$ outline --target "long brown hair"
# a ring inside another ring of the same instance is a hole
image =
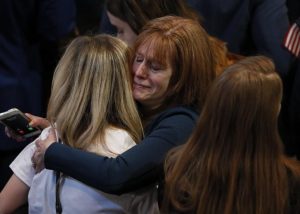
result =
[[[167,92],[165,101],[161,104],[163,107],[167,107],[171,105],[178,105],[191,106],[200,111],[204,102],[209,87],[212,83],[216,75],[214,70],[215,66],[215,61],[213,55],[209,37],[205,30],[201,27],[197,21],[180,17],[172,16],[167,16],[155,19],[149,22],[144,26],[143,31],[139,34],[134,47],[135,52],[140,46],[145,46],[154,51],[151,51],[152,56],[150,57],[161,64],[165,64],[168,60],[172,68],[172,73]]]
[[[132,137],[138,143],[142,136],[142,127],[138,112],[132,94],[132,77],[129,68],[129,62],[131,58],[131,52],[127,45],[119,39],[106,35],[98,35],[96,36],[84,36],[74,39],[68,47],[65,53],[59,62],[55,72],[52,84],[52,90],[48,106],[47,118],[53,123],[55,123],[59,134],[64,143],[75,148],[86,149],[93,143],[104,143],[103,138],[105,131],[108,127],[116,127],[126,130]]]
[[[200,20],[200,18],[196,11],[191,8],[187,3],[186,0],[106,0],[106,7],[109,12],[120,19],[128,23],[129,25],[136,34],[139,34],[143,26],[150,20],[168,15],[183,16],[181,17],[190,18],[196,20]]]
[[[277,128],[277,117],[279,112],[282,93],[282,83],[271,60],[262,56],[247,58],[229,67],[214,83],[209,93],[196,129],[187,143],[181,147],[170,152],[166,160],[165,170],[166,175],[165,201],[164,206],[166,210],[171,207],[180,212],[185,212],[217,214],[284,214],[288,208],[288,200],[291,189],[289,185],[288,171],[292,171],[292,176],[296,176],[299,182],[300,176],[300,170],[299,163],[295,163],[284,156],[282,145]]]

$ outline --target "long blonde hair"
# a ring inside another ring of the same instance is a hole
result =
[[[166,160],[166,175],[165,210],[170,206],[179,211],[185,212],[217,214],[282,214],[289,210],[290,195],[294,188],[289,185],[291,180],[297,181],[299,186],[300,176],[300,165],[295,161],[289,159],[283,154],[283,150],[277,127],[277,119],[282,93],[282,83],[271,60],[262,56],[247,58],[229,67],[214,83],[208,95],[196,129],[190,139],[185,145],[170,152]],[[298,204],[300,199],[296,198]]]
[[[130,50],[125,43],[118,39],[107,35],[98,35],[96,36],[84,36],[74,39],[68,47],[65,53],[59,62],[54,74],[52,85],[52,90],[48,106],[47,117],[51,123],[55,123],[59,134],[62,141],[69,146],[81,149],[85,149],[92,143],[103,141],[106,127],[113,126],[126,130],[137,143],[142,138],[142,127],[138,112],[132,94],[132,86],[131,73],[129,69],[129,63],[131,56]]]

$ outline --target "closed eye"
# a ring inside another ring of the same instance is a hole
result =
[[[141,56],[136,56],[135,58],[135,62],[140,62],[138,63],[143,62],[144,58]]]

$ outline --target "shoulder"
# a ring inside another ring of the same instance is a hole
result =
[[[185,119],[193,121],[197,121],[199,115],[194,109],[186,107],[173,107],[162,112],[155,117],[153,121],[161,121],[167,119],[176,120],[180,120]]]
[[[122,153],[134,146],[136,143],[127,131],[116,127],[110,127],[105,130],[105,136],[103,140],[104,142],[99,141],[99,142],[91,144],[87,149],[88,151],[101,155],[109,157],[116,157],[117,155]]]
[[[184,139],[191,134],[196,124],[199,114],[194,110],[190,108],[184,107],[175,107],[166,110],[156,115],[153,120],[149,123],[145,129],[145,135],[147,136],[151,135],[152,136],[164,136],[170,139]]]

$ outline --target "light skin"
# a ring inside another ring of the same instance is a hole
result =
[[[28,198],[28,194],[30,189],[30,187],[28,186],[20,179],[14,174],[13,174],[3,189],[0,193],[0,214],[5,214],[12,213],[17,209],[26,203]],[[47,127],[51,124],[45,118],[39,117],[26,113],[26,116],[31,119],[30,124],[31,126],[35,127],[40,126],[38,127],[45,128]],[[8,136],[17,140],[18,141],[22,141],[26,140],[22,137],[15,134],[7,128],[5,129],[7,136]],[[35,166],[37,171],[41,171],[44,167],[44,164],[42,159],[37,167],[35,164]],[[50,133],[54,135],[54,139],[56,138],[55,133]]]
[[[137,35],[132,29],[127,22],[125,22],[113,15],[109,12],[107,12],[108,17],[110,22],[113,26],[117,28],[117,37],[122,40],[130,46],[132,46],[134,43],[137,37]]]
[[[133,66],[134,81],[133,88],[133,95],[136,101],[137,101],[145,107],[150,110],[158,107],[164,98],[164,95],[167,89],[172,72],[171,65],[167,62],[167,66],[164,66],[159,63],[151,58],[151,49],[147,48],[147,44],[143,45],[137,51]],[[127,22],[123,21],[107,11],[107,13],[110,23],[118,29],[117,37],[119,38],[131,46],[133,45],[137,37],[137,35],[132,29]]]
[[[140,103],[146,110],[150,110],[159,107],[165,98],[169,83],[172,73],[172,69],[170,64],[168,61],[165,66],[158,62],[153,58],[152,49],[147,46],[147,43],[139,47],[136,52],[135,58],[133,64],[133,72],[134,76],[133,85],[133,93],[134,99]]]
[[[18,208],[27,202],[28,193],[29,191],[29,187],[24,183],[15,175],[13,174],[12,176],[1,192],[0,195],[0,214],[12,213]]]
[[[143,44],[137,49],[133,65],[133,95],[135,100],[141,104],[146,111],[149,110],[154,109],[159,107],[165,98],[165,95],[167,91],[170,79],[172,74],[172,70],[170,62],[167,60],[165,65],[163,65],[157,61],[152,57],[152,52],[151,47],[149,48],[147,44]],[[37,149],[33,157],[33,161],[36,165],[36,170],[38,172],[44,168],[44,154],[47,149],[50,145],[56,141],[55,133],[52,129],[49,133],[48,137],[44,140],[37,139],[36,143]]]
[[[45,118],[40,117],[32,115],[33,114],[26,113],[25,114],[30,120],[29,126],[30,125],[32,127],[38,127],[42,129],[46,128],[51,125],[48,120],[45,120]],[[6,134],[9,138],[13,138],[15,140],[19,142],[25,141],[27,139],[23,137],[19,135],[18,135],[8,128],[6,126],[5,129]]]
[[[171,65],[168,60],[165,65],[163,65],[155,60],[152,56],[151,46],[150,49],[146,44],[142,44],[137,50],[134,62],[133,63],[133,95],[136,101],[137,101],[147,109],[154,109],[160,106],[164,99],[172,73]],[[29,190],[29,187],[24,183],[15,175],[13,175],[8,182],[3,190],[0,194],[0,214],[5,213],[9,213],[17,208],[26,202]],[[40,172],[44,167],[44,153],[49,146],[56,141],[56,137],[54,129],[50,129],[48,137],[44,140],[38,139],[36,141],[37,150],[32,158],[36,172]],[[45,126],[49,125],[48,121],[43,118],[30,115],[31,123],[32,126]]]

